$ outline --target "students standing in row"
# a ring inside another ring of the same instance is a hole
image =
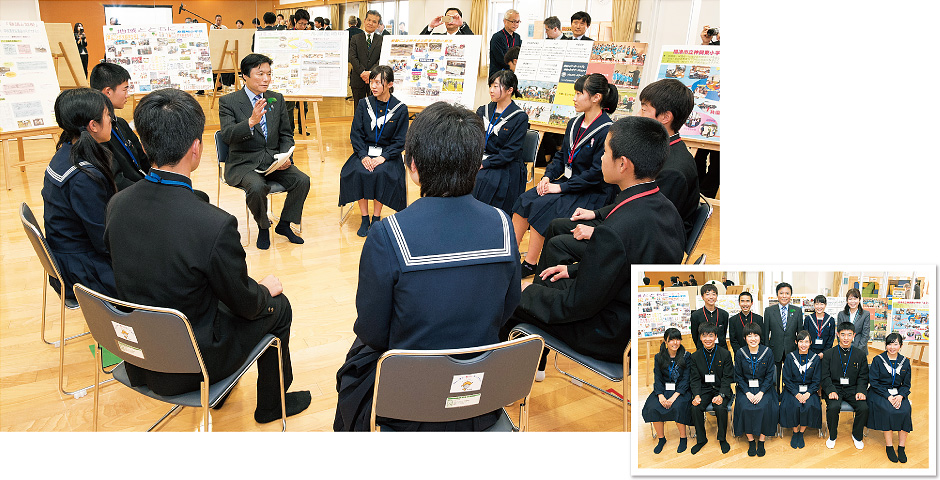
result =
[[[753,300],[751,293],[747,292],[741,292],[738,299],[741,310],[738,314],[729,319],[729,339],[732,352],[736,352],[746,345],[744,330],[747,325],[755,324],[763,329],[763,325],[764,321],[762,316],[751,311]],[[761,340],[761,344],[767,344],[765,339],[762,335]]]
[[[700,309],[694,310],[691,314],[691,331],[698,331],[700,325],[707,323],[715,325],[717,334],[717,340],[716,345],[721,348],[728,350],[726,339],[728,330],[729,318],[728,312],[716,306],[718,295],[718,291],[716,286],[712,284],[705,284],[700,289],[702,298],[705,305]],[[697,350],[702,350],[702,342],[697,337],[694,341]]]
[[[814,299],[814,313],[806,316],[801,329],[810,332],[813,341],[809,351],[822,358],[823,352],[833,346],[835,338],[836,322],[834,318],[825,312],[827,301],[825,295],[817,295]]]

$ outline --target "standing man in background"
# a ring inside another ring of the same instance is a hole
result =
[[[588,13],[581,11],[574,13],[571,17],[571,24],[572,36],[571,38],[565,37],[562,39],[594,41],[593,39],[586,36],[586,30],[591,26],[591,17]]]
[[[803,316],[800,308],[790,304],[792,292],[792,286],[784,281],[776,286],[778,305],[772,305],[765,308],[764,313],[763,337],[767,345],[772,350],[776,367],[775,380],[778,395],[781,391],[782,362],[785,356],[796,349],[796,333],[801,328]]]
[[[504,57],[511,47],[521,46],[522,41],[520,36],[516,31],[520,23],[520,15],[518,11],[514,9],[508,9],[504,15],[503,21],[504,25],[503,29],[493,34],[490,43],[490,62],[488,78],[500,70],[510,70],[509,65],[504,61]]]
[[[350,72],[350,85],[353,95],[354,105],[358,105],[359,101],[370,94],[369,81],[370,70],[377,65],[379,61],[383,36],[375,32],[381,19],[381,14],[374,10],[368,10],[363,24],[364,32],[355,36],[350,39],[348,58],[352,68]]]
[[[446,29],[445,35],[474,35],[471,30],[462,19],[462,13],[457,7],[451,7],[446,10],[444,16],[437,16],[421,31],[420,35],[426,35],[433,34],[431,31],[438,26],[443,24]],[[450,21],[445,21],[445,16],[450,16]]]
[[[556,16],[550,16],[544,20],[543,25],[544,26],[546,39],[557,40],[562,38],[563,36],[561,29],[561,24],[559,18]]]
[[[358,27],[359,22],[357,17],[353,15],[350,15],[347,22],[348,26],[347,30],[349,33],[349,39],[351,40],[354,36],[358,34],[363,33],[363,30]]]

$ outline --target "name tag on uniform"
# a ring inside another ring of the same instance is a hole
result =
[[[759,381],[756,379],[752,379],[748,381],[748,387],[751,388],[758,388],[759,386]]]
[[[705,382],[708,383],[715,383],[716,379],[714,374],[706,374],[705,377]]]
[[[483,160],[485,161],[488,157],[489,155],[488,154],[484,154],[482,157],[482,161]]]
[[[806,385],[799,385],[799,393],[806,393],[808,390],[808,386]]]
[[[841,386],[842,385],[848,385],[849,383],[849,379],[844,377],[839,378]]]
[[[372,157],[381,156],[382,152],[382,148],[377,146],[369,146],[368,149],[368,156]]]
[[[821,345],[823,344],[823,340],[821,338],[817,338],[815,341],[816,346],[817,345]]]
[[[675,391],[676,387],[676,384],[674,383],[665,383],[665,388],[666,390]]]
[[[889,395],[893,396],[898,394],[898,389],[896,388],[889,388],[888,391]]]
[[[572,169],[570,165],[566,165],[565,168],[564,172],[564,176],[569,179],[572,177]]]

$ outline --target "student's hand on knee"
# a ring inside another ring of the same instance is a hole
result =
[[[377,156],[372,159],[373,161],[373,168],[385,162],[386,160],[385,158],[381,156]]]
[[[561,193],[561,186],[558,184],[548,183],[545,187],[545,194],[556,194]]]
[[[258,282],[262,286],[266,287],[272,297],[275,297],[279,295],[283,292],[283,287],[281,283],[278,278],[273,275],[268,275]]]
[[[547,268],[540,273],[540,277],[543,281],[551,277],[550,279],[551,283],[561,279],[569,278],[567,265],[558,265],[551,267]]]
[[[692,404],[696,406],[700,404],[701,403],[701,399],[700,395],[697,395],[693,398],[692,403]]]
[[[756,404],[760,402],[762,400],[763,396],[763,391],[759,392],[755,396],[754,395],[755,399],[754,403]]]
[[[544,195],[546,186],[550,183],[549,179],[547,177],[543,177],[536,186],[536,190],[538,195]]]
[[[280,167],[275,170],[284,170],[292,166],[292,159],[290,159],[285,163]]]
[[[658,399],[660,403],[663,407],[668,408],[668,405],[667,407],[668,402],[664,395],[660,394],[658,397]]]
[[[584,225],[577,225],[572,231],[573,236],[577,240],[589,240],[593,233],[595,227]]]
[[[713,397],[712,402],[713,403],[716,405],[721,405],[723,402],[723,396],[722,398],[719,394],[718,396]]]
[[[579,207],[578,207],[570,218],[571,221],[589,220],[593,220],[595,217],[595,213],[593,210],[589,210]]]
[[[866,400],[866,395],[863,393],[856,393],[855,398],[857,400],[862,401]]]
[[[839,398],[837,393],[835,392],[833,392],[828,395],[828,397],[829,399],[836,400]]]

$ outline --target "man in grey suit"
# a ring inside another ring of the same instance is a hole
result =
[[[764,314],[763,336],[767,346],[772,350],[776,367],[775,379],[778,395],[781,390],[782,361],[788,353],[796,349],[795,338],[803,319],[801,308],[790,304],[792,286],[784,281],[776,286],[778,305],[766,306]]]
[[[383,35],[375,33],[381,18],[381,14],[374,10],[369,10],[363,23],[364,32],[350,37],[348,60],[352,67],[350,74],[350,85],[353,95],[354,105],[358,105],[359,101],[369,95],[370,91],[369,84],[369,74],[372,68],[379,64]]]
[[[256,245],[260,249],[267,249],[270,245],[269,229],[270,221],[267,216],[267,196],[270,191],[267,181],[273,181],[283,186],[287,192],[283,210],[275,232],[286,237],[293,243],[302,244],[304,240],[291,231],[290,222],[300,224],[303,205],[310,187],[310,179],[289,160],[281,167],[265,176],[262,172],[274,163],[274,154],[286,152],[295,144],[289,121],[289,116],[282,94],[267,91],[271,78],[271,59],[264,55],[251,53],[242,60],[240,70],[245,82],[245,88],[226,95],[220,99],[219,108],[222,141],[230,147],[224,173],[227,184],[245,189],[247,205],[260,229]]]

